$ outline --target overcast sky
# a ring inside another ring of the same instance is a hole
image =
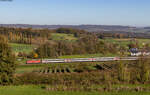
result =
[[[123,25],[144,26],[150,26],[150,0],[14,0],[11,2],[4,2],[0,1],[0,24],[47,24],[52,25],[61,24],[69,25],[90,24],[111,25]]]

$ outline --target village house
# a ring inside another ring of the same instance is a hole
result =
[[[140,49],[136,48],[132,48],[128,51],[130,51],[130,55],[133,56],[140,56],[143,55],[141,56],[146,56],[150,55],[150,51],[146,49]]]

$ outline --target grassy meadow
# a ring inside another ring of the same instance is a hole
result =
[[[99,95],[99,93],[97,92],[92,93],[94,92],[70,92],[66,91],[68,92],[58,91],[47,91],[43,89],[39,86],[35,86],[31,85],[32,86],[4,86],[0,87],[0,95]]]
[[[68,55],[57,57],[61,59],[68,58],[90,58],[101,57],[105,57],[103,56],[107,57],[111,57],[120,56],[117,54],[86,54],[82,55]]]
[[[79,92],[80,91],[49,91],[45,89],[41,88],[41,86],[39,85],[23,85],[21,86],[1,86],[0,89],[0,95],[149,95],[150,92],[142,92],[128,91],[112,92],[108,92],[92,91],[85,91],[87,92],[83,91]]]
[[[12,47],[12,51],[15,53],[22,52],[29,53],[33,50],[35,46],[33,45],[23,44],[11,43],[10,46]]]
[[[52,36],[52,40],[56,40],[57,41],[62,40],[66,41],[64,40],[69,41],[76,41],[77,40],[76,36],[75,38],[73,34],[57,33],[52,33],[51,36]]]
[[[101,40],[109,43],[119,44],[118,45],[127,47],[128,43],[129,45],[130,43],[133,39],[130,38],[125,39],[121,39],[109,38],[105,38],[107,39],[103,39]],[[136,41],[139,43],[140,47],[143,47],[144,44],[149,44],[150,46],[150,39],[134,39]]]
[[[16,74],[20,74],[34,72],[32,71],[43,69],[41,68],[45,66],[39,66],[33,65],[35,66],[21,66],[17,67],[16,72]]]

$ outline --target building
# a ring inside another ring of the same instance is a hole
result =
[[[146,56],[150,55],[150,51],[146,49],[140,49],[136,48],[132,48],[128,51],[130,51],[131,56],[142,56],[140,55],[145,56]]]
[[[141,54],[141,52],[136,48],[132,48],[128,51],[130,51],[131,56],[140,56]]]
[[[141,54],[141,55],[146,56],[150,55],[150,51],[146,49],[142,49],[140,50]]]

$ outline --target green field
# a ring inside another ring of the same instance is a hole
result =
[[[39,65],[35,66],[37,65],[31,66],[27,66],[29,65],[25,66],[20,66],[16,69],[16,73],[19,74],[32,72],[36,70],[39,70],[43,67],[45,66],[37,66]]]
[[[96,91],[85,91],[87,92],[83,91],[79,92],[80,91],[49,91],[41,88],[41,86],[29,85],[23,85],[21,86],[1,86],[0,89],[0,95],[149,95],[150,93],[150,92],[133,92],[129,91],[119,92],[102,92],[98,91],[100,92]]]
[[[133,39],[127,38],[129,39],[119,39],[109,38],[105,38],[107,39],[103,39],[101,40],[109,43],[113,43],[116,44],[127,47],[128,43],[129,45]],[[143,47],[144,44],[149,44],[150,46],[150,39],[134,39],[139,43],[140,47]]]
[[[78,63],[57,63],[53,64],[55,63],[49,64],[40,64],[26,65],[18,65],[16,69],[16,74],[30,73],[31,72],[38,71],[42,69],[44,69],[48,67],[51,69],[55,69],[55,68],[59,69],[66,68],[74,69],[76,67],[81,64],[80,62]],[[102,62],[92,62],[92,65],[91,62],[85,62],[87,63],[83,63],[85,64],[91,68],[92,70],[93,66],[92,68],[93,65],[104,63]]]
[[[76,36],[75,38],[73,34],[69,34],[59,33],[52,33],[51,37],[52,35],[52,40],[56,40],[57,41],[61,40],[68,41],[73,41],[77,40]]]
[[[13,52],[18,53],[19,52],[23,52],[28,53],[32,51],[35,46],[26,44],[22,44],[12,43],[10,45],[12,48]]]
[[[65,58],[90,58],[101,57],[105,57],[103,56],[107,57],[111,57],[120,56],[116,54],[85,54],[83,55],[68,55],[57,57],[62,59]]]

